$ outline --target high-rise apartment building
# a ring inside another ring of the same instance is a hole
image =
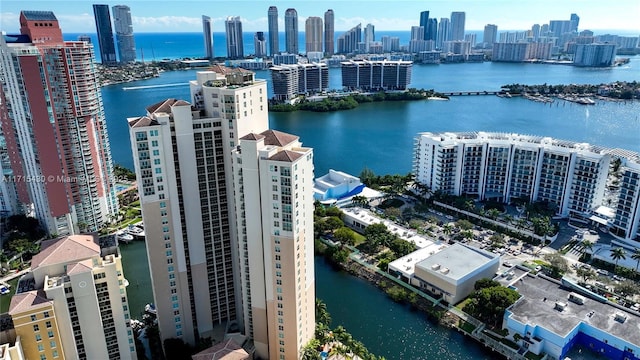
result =
[[[399,51],[399,37],[393,37],[385,35],[386,36],[382,36],[381,40],[382,44],[383,52],[388,52]]]
[[[573,64],[576,66],[599,67],[609,67],[613,65],[615,60],[616,48],[617,48],[616,44],[602,43],[593,43],[591,44],[581,44],[577,45]]]
[[[491,24],[487,24],[484,28],[483,41],[484,47],[487,48],[491,48],[493,44],[497,41],[497,29],[498,29],[497,25]]]
[[[438,30],[436,43],[436,47],[437,49],[441,49],[445,41],[450,41],[451,39],[451,27],[450,20],[447,18],[441,18],[438,26]]]
[[[146,116],[129,119],[131,141],[145,228],[148,257],[161,339],[178,338],[194,345],[198,338],[210,336],[214,328],[238,321],[238,326],[243,324],[242,297],[237,270],[241,266],[237,261],[237,239],[235,231],[233,177],[230,152],[239,144],[239,138],[252,132],[259,133],[268,130],[266,81],[254,79],[254,73],[240,68],[232,69],[215,64],[213,71],[199,72],[196,80],[190,82],[191,102],[169,99],[148,107]]]
[[[437,191],[448,194],[476,196],[479,200],[490,199],[507,203],[516,198],[528,201],[544,201],[557,205],[557,215],[588,218],[595,208],[603,204],[609,168],[612,158],[612,153],[596,146],[548,138],[514,134],[490,133],[479,132],[475,133],[422,133],[415,139],[414,170],[417,181]]]
[[[298,17],[296,9],[288,8],[285,12],[285,34],[286,52],[292,54],[299,54],[298,35]]]
[[[324,50],[326,56],[331,56],[335,53],[334,46],[334,21],[335,23],[334,17],[334,13],[332,9],[328,9],[324,15]]]
[[[338,37],[337,42],[337,53],[342,54],[346,54],[353,53],[358,51],[358,45],[362,40],[362,33],[361,24],[357,25],[344,33]]]
[[[233,152],[233,164],[239,252],[243,294],[245,329],[253,339],[257,354],[260,358],[279,359],[299,359],[304,345],[314,336],[315,320],[315,305],[313,242],[313,149],[303,147],[298,137],[272,130],[259,133],[251,133],[241,137],[239,147]]]
[[[267,53],[267,41],[264,35],[264,32],[256,32],[254,35],[254,40],[255,56],[258,57],[265,57]]]
[[[365,60],[359,61],[350,60],[341,63],[342,79],[342,86],[351,89],[380,90],[405,90],[411,82],[412,65],[412,61],[369,61]]]
[[[213,46],[212,21],[210,17],[202,14],[203,34],[204,41],[205,57],[208,59],[213,59],[214,55]]]
[[[570,16],[570,21],[571,25],[570,26],[570,30],[573,32],[577,32],[578,30],[580,18],[577,14],[573,13]]]
[[[411,40],[423,40],[424,38],[424,27],[422,26],[412,26],[411,29]]]
[[[240,17],[236,16],[237,17],[228,17],[225,22],[226,35],[227,51],[227,57],[231,59],[237,59],[244,58],[243,34],[242,27],[242,23]]]
[[[268,18],[269,40],[269,55],[273,56],[274,55],[279,53],[279,43],[278,20],[278,10],[276,6],[270,6],[268,10]]]
[[[322,18],[313,16],[306,18],[305,25],[305,53],[314,52],[323,52],[323,23]]]
[[[119,61],[122,63],[136,62],[136,50],[131,15],[129,6],[123,5],[116,5],[112,7],[114,20],[114,24],[116,35],[116,40],[118,48]]]
[[[464,40],[465,28],[465,12],[451,12],[451,31],[450,40],[455,41],[461,40],[460,41]]]
[[[117,62],[116,53],[113,36],[110,14],[108,5],[93,4],[93,8],[98,40],[99,42],[100,55],[102,64],[108,65],[112,65]]]
[[[538,41],[540,37],[541,29],[540,25],[538,24],[534,24],[532,27],[531,32],[532,30],[532,36],[534,41]]]
[[[310,63],[308,64],[295,64],[275,66],[270,68],[274,93],[274,98],[281,101],[287,101],[299,94],[310,94],[319,93],[328,89],[329,75],[327,64],[321,63]]]
[[[368,51],[371,44],[372,43],[376,41],[375,38],[375,28],[373,24],[368,24],[365,26],[364,33],[364,39],[365,47]]]
[[[438,27],[437,19],[435,18],[432,18],[428,19],[427,25],[425,29],[425,40],[428,40],[437,41]]]
[[[0,116],[3,140],[0,151],[6,155],[2,168],[4,175],[11,175],[0,188],[5,203],[13,203],[12,213],[24,213],[37,217],[43,227],[51,234],[65,235],[85,231],[96,231],[118,210],[112,160],[98,80],[94,65],[93,46],[87,42],[64,41],[55,14],[47,11],[22,11],[20,15],[21,35],[8,35],[0,38],[0,69],[3,75],[0,91]]]
[[[133,330],[130,325],[130,314],[126,289],[128,285],[123,273],[120,254],[114,239],[111,245],[101,248],[93,235],[73,235],[42,242],[42,251],[34,256],[31,263],[31,271],[20,280],[17,292],[11,300],[9,312],[26,359],[137,359]]]
[[[428,27],[428,23],[430,11],[423,11],[421,12],[420,13],[420,19],[419,26],[423,27],[425,29],[429,28]],[[422,35],[425,36],[421,39],[415,39],[418,40],[428,40],[426,36],[426,31],[425,34]]]

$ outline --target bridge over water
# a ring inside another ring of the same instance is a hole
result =
[[[447,96],[466,96],[485,95],[496,95],[502,92],[498,91],[457,91],[455,92],[443,92],[442,94],[446,95]]]

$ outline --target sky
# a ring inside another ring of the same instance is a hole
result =
[[[284,11],[291,6],[297,10],[299,19],[299,31],[304,32],[304,20],[310,16],[322,16],[329,7],[335,11],[335,32],[345,31],[358,24],[372,23],[378,31],[409,31],[411,27],[419,24],[419,12],[430,10],[430,17],[449,18],[452,11],[464,11],[466,15],[466,30],[482,30],[486,24],[497,24],[499,30],[527,30],[535,23],[544,24],[552,20],[568,20],[571,13],[577,13],[580,18],[579,30],[621,30],[617,33],[640,35],[640,0],[634,0],[437,0],[433,1],[417,0],[386,1],[380,0],[304,0],[282,1],[216,0],[175,1],[153,0],[133,0],[96,2],[80,0],[33,1],[27,0],[1,0],[0,5],[0,29],[9,33],[19,33],[19,14],[21,10],[49,10],[54,12],[63,31],[67,33],[96,33],[92,4],[127,5],[131,8],[134,32],[202,32],[201,15],[208,15],[214,20],[213,32],[224,32],[224,19],[228,16],[241,16],[244,32],[267,31],[267,10],[270,5],[278,6],[280,26],[278,30],[283,31]]]

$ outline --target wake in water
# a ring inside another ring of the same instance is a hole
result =
[[[149,89],[154,88],[173,87],[190,85],[187,83],[171,83],[173,84],[168,84],[150,85],[142,86],[124,87],[121,89],[126,91],[128,90],[132,90]]]

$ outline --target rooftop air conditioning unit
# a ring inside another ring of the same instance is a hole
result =
[[[451,271],[447,268],[443,268],[439,271],[443,274],[447,274]]]
[[[437,271],[439,268],[440,270],[440,264],[434,264],[431,266],[432,270]]]

